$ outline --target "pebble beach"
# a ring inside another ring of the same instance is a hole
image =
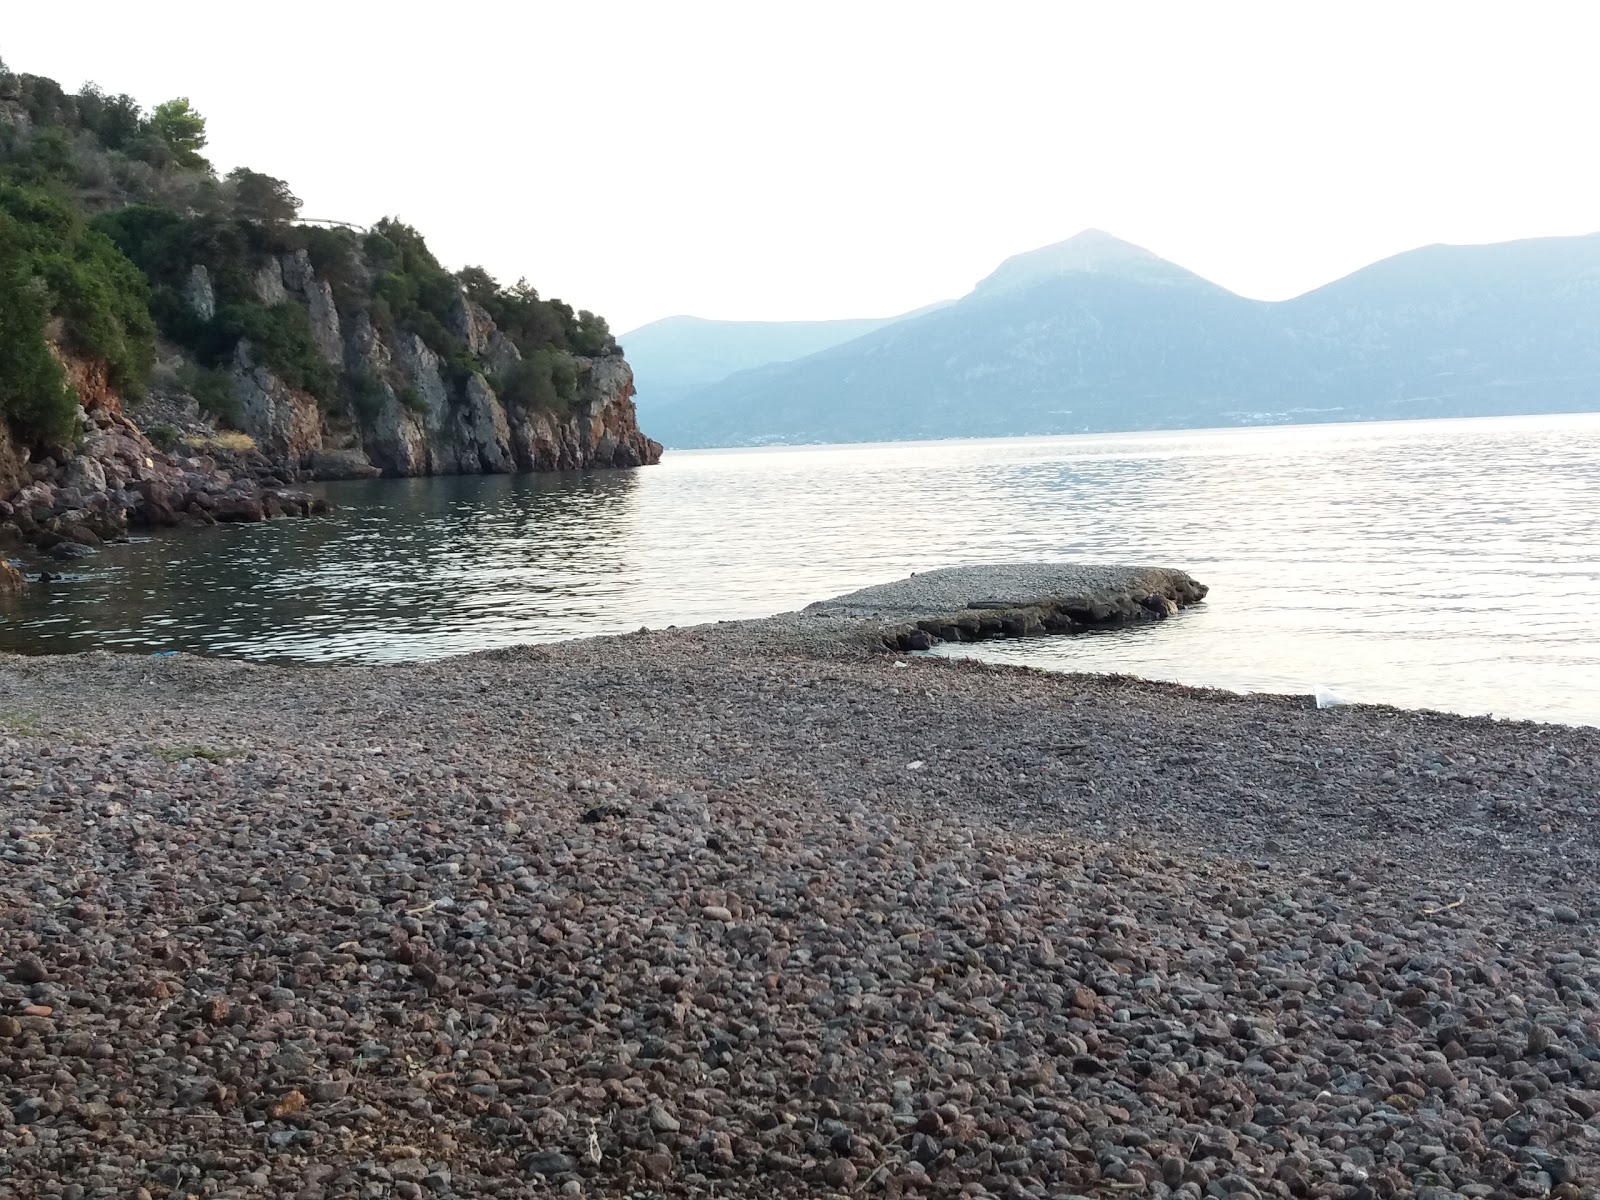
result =
[[[1358,707],[885,653],[858,611],[601,638],[389,668],[286,668],[188,657],[0,657],[0,1196],[32,1197],[843,1196],[1579,1197],[1600,1195],[1599,730]]]

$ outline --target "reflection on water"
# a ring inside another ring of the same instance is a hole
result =
[[[103,646],[153,651],[172,649],[259,659],[403,661],[535,640],[574,637],[611,625],[608,614],[629,608],[642,583],[634,555],[636,475],[607,471],[590,476],[467,477],[369,482],[328,487],[343,509],[331,517],[165,533],[127,546],[109,547],[85,565],[73,564],[83,578],[28,591],[19,620],[8,625],[0,614],[0,650],[61,651]]]
[[[934,566],[1005,560],[1149,561],[1184,566],[1213,587],[1212,602],[1173,621],[1107,635],[988,644],[959,651],[1068,669],[1111,670],[1245,689],[1306,692],[1319,683],[1353,699],[1600,723],[1600,415],[1573,416],[669,454],[658,468],[577,476],[381,481],[327,487],[344,510],[330,518],[166,535],[89,560],[78,583],[36,589],[0,613],[0,649],[60,650],[99,645],[313,661],[418,659],[533,640],[760,615]]]

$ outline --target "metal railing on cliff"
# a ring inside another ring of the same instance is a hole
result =
[[[356,223],[340,220],[297,217],[292,223],[296,225],[329,228],[345,228],[363,234],[369,232],[368,227]]]

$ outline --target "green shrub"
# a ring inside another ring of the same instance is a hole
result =
[[[47,127],[36,131],[18,142],[9,157],[8,173],[17,183],[31,187],[44,187],[69,190],[79,183],[80,171],[74,155],[72,141],[63,129]]]
[[[121,150],[137,137],[143,125],[143,115],[140,107],[132,97],[126,94],[107,96],[88,83],[78,97],[80,118],[86,128],[91,130],[103,146],[111,150]]]
[[[579,310],[573,328],[569,335],[569,343],[574,353],[591,357],[603,356],[611,352],[615,346],[615,341],[604,318],[585,310]]]
[[[570,408],[577,399],[577,371],[571,355],[547,348],[536,351],[513,366],[497,383],[497,390],[502,402],[529,410],[559,412]]]
[[[306,391],[323,401],[331,401],[335,395],[336,375],[333,367],[322,359],[312,336],[309,318],[301,306],[291,300],[270,306],[248,302],[221,307],[210,324],[218,335],[212,347],[235,346],[241,338],[247,339],[256,358],[292,387]]]
[[[495,381],[499,397],[505,405],[530,410],[552,411],[558,407],[559,400],[546,359],[530,357],[518,362],[506,373]]]
[[[231,373],[221,368],[206,368],[187,362],[179,369],[179,382],[188,393],[194,397],[202,413],[236,427],[240,418],[239,402]]]
[[[599,356],[617,352],[615,341],[605,320],[586,310],[576,313],[561,300],[544,300],[524,278],[511,287],[501,288],[482,267],[466,267],[455,278],[467,296],[486,310],[501,331],[525,356],[546,348],[588,356]]]
[[[340,382],[341,397],[349,410],[361,423],[370,423],[378,416],[387,398],[387,394],[382,380],[370,367],[360,366],[343,373]]]
[[[46,288],[48,313],[61,319],[67,348],[105,362],[110,381],[133,400],[141,396],[153,362],[155,330],[149,312],[149,289],[143,276],[106,236],[89,226],[64,202],[42,192],[0,183],[0,210],[12,220],[17,257]]]
[[[0,355],[0,415],[20,437],[45,441],[64,440],[72,434],[78,399],[67,383],[62,367],[50,352],[46,338],[46,326],[50,316],[47,289],[30,277],[27,252],[16,221],[0,210],[0,346],[6,351]]]
[[[284,223],[294,221],[303,203],[293,195],[285,181],[240,167],[229,173],[226,180],[230,188],[234,212],[239,216],[250,220],[271,223]]]
[[[460,287],[455,277],[441,267],[416,229],[386,217],[365,237],[364,248],[371,265],[379,272],[373,283],[374,303],[382,301],[394,328],[415,333],[438,356],[447,362],[466,355],[465,341],[449,328]]]
[[[157,105],[143,127],[164,145],[178,164],[189,168],[208,168],[210,164],[198,153],[207,145],[206,121],[191,105],[187,97],[179,97]]]
[[[180,432],[173,426],[164,423],[154,425],[144,430],[145,436],[151,443],[164,452],[170,453],[176,449],[181,439]]]
[[[397,392],[397,397],[401,405],[417,414],[426,415],[429,410],[426,402],[418,390],[412,386],[408,386]]]
[[[319,278],[329,283],[333,291],[336,304],[341,312],[348,313],[366,306],[367,298],[358,268],[356,252],[358,247],[356,235],[348,229],[334,229],[310,226],[295,231],[303,237],[308,256]]]

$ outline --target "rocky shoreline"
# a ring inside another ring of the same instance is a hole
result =
[[[89,556],[104,542],[125,539],[130,531],[183,525],[262,521],[284,516],[309,516],[330,511],[328,502],[299,486],[303,482],[420,474],[570,470],[648,465],[659,461],[662,447],[641,435],[634,421],[632,371],[620,357],[584,362],[584,398],[567,414],[533,413],[516,430],[519,439],[494,451],[453,449],[454,460],[419,433],[397,434],[412,458],[379,469],[360,446],[325,445],[321,435],[298,444],[264,418],[253,425],[261,439],[222,427],[200,413],[193,398],[179,391],[154,395],[140,405],[137,421],[126,413],[121,396],[107,386],[102,369],[71,358],[65,361],[82,400],[73,441],[42,448],[16,446],[0,421],[0,587],[17,572],[5,559],[6,551],[28,546],[62,561]],[[316,423],[316,402],[296,393],[293,405],[257,405],[260,410],[308,428]],[[265,389],[277,385],[259,369],[247,378],[266,377]],[[510,438],[504,418],[489,423]],[[416,420],[408,412],[402,431],[410,431]]]
[[[125,539],[130,530],[201,524],[256,522],[284,516],[308,516],[329,511],[329,503],[280,477],[296,475],[249,448],[235,450],[222,441],[206,447],[190,446],[188,454],[168,453],[156,447],[139,427],[116,410],[101,408],[79,414],[83,436],[75,443],[37,461],[23,459],[15,466],[14,490],[0,485],[0,555],[8,548],[30,546],[61,561],[85,557],[105,542]]]
[[[0,658],[0,1193],[22,1197],[701,1195],[1384,1197],[1592,1196],[1600,1172],[1599,731],[1361,707],[1319,711],[1304,697],[1247,696],[881,653],[883,619],[839,611],[521,649],[402,668],[285,669],[179,657]]]

